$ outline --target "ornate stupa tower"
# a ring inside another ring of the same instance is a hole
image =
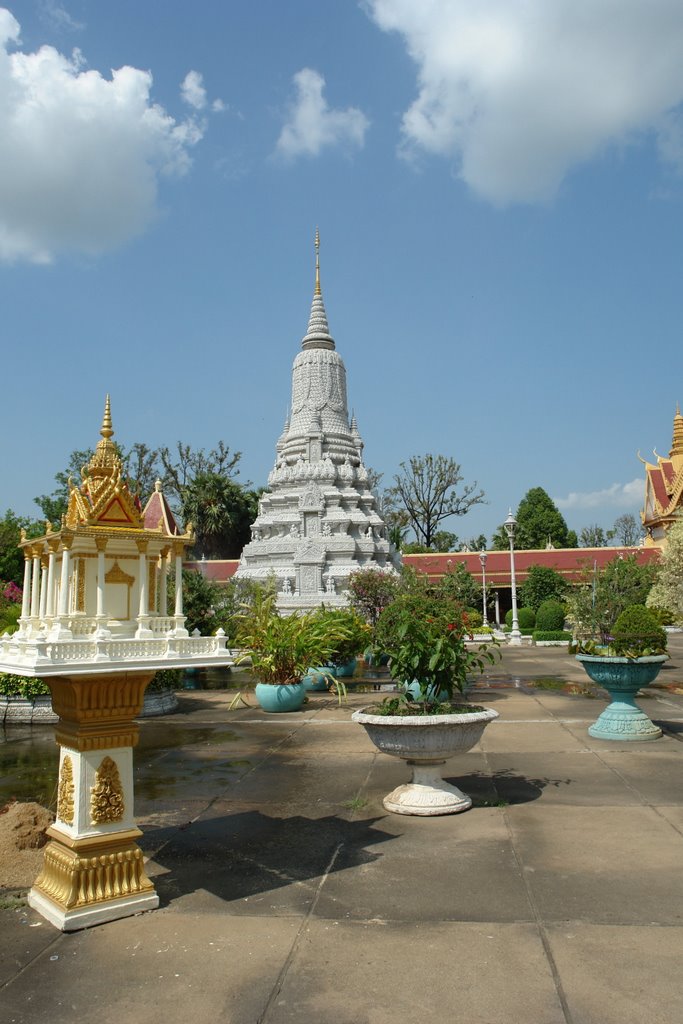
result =
[[[284,611],[346,604],[348,577],[355,569],[371,567],[394,573],[397,556],[387,538],[387,528],[378,512],[376,499],[370,488],[363,458],[363,442],[354,416],[349,417],[345,368],[329,329],[320,283],[319,234],[316,230],[315,288],[307,331],[293,365],[291,410],[276,446],[276,461],[268,480],[269,489],[260,499],[258,516],[252,527],[252,540],[244,549],[236,577],[264,580],[274,575],[278,591],[278,606]]]

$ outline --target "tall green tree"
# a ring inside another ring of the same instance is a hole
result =
[[[453,459],[442,455],[427,454],[423,456],[414,456],[399,465],[401,472],[394,477],[394,486],[389,489],[389,497],[396,507],[406,511],[408,524],[412,529],[418,542],[430,549],[434,548],[434,541],[440,523],[449,517],[465,515],[472,507],[485,501],[484,492],[477,489],[477,483],[464,484],[459,464]]]
[[[519,597],[521,606],[531,608],[536,612],[542,603],[547,600],[563,601],[569,588],[567,583],[560,573],[551,567],[536,565],[531,565],[528,571],[527,577],[520,589]]]
[[[182,517],[185,524],[192,523],[196,537],[193,551],[196,557],[217,558],[238,558],[244,546],[250,539],[250,526],[256,517],[258,505],[258,496],[256,492],[245,490],[240,484],[218,473],[205,471],[197,474],[191,482],[183,487],[181,494]]]
[[[530,488],[520,502],[516,514],[517,526],[514,540],[515,548],[522,550],[545,549],[550,541],[555,548],[564,548],[569,546],[569,542],[573,540],[575,545],[575,535],[568,531],[567,523],[546,491],[540,487]],[[509,539],[502,525],[492,539],[494,550],[506,550],[509,546]]]

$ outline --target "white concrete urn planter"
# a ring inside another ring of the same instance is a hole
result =
[[[354,712],[352,719],[364,726],[371,740],[381,752],[404,759],[412,768],[411,782],[399,786],[384,798],[383,803],[386,810],[402,814],[428,816],[457,813],[469,809],[472,804],[471,798],[442,778],[441,767],[449,757],[469,751],[480,739],[487,724],[500,716],[496,710],[483,709],[467,713],[415,716],[384,716],[361,710]]]

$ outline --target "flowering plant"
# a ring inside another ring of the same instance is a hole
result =
[[[455,690],[464,692],[468,673],[475,671],[481,672],[487,663],[493,663],[495,659],[491,645],[481,644],[475,649],[468,649],[465,642],[471,635],[466,612],[456,601],[443,595],[431,595],[427,593],[405,593],[398,596],[379,616],[375,637],[377,647],[389,657],[389,669],[393,679],[402,683],[416,681],[419,687],[419,697],[414,703],[422,706],[411,708],[409,697],[388,699],[392,713],[401,713],[398,705],[403,704],[403,713],[433,713],[442,707],[442,698],[445,693],[451,701]]]

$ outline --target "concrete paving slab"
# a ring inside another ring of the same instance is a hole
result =
[[[544,708],[553,718],[571,720],[585,720],[587,724],[595,720],[607,704],[604,699],[564,694],[540,689],[536,689],[532,695],[539,706]]]
[[[572,923],[570,927],[550,925],[548,929],[549,942],[562,982],[573,1024],[672,1024],[683,1019],[683,988],[680,977],[680,965],[683,954],[683,928],[643,927],[620,928]]]
[[[683,861],[683,837],[654,809],[647,807],[579,807],[559,806],[539,803],[510,806],[505,812],[532,897],[540,915],[546,921],[581,921],[598,924],[647,925],[655,924],[680,926],[683,922],[683,904],[680,899],[680,866]]]
[[[520,1020],[543,1024],[565,1024],[565,1019],[537,931],[533,926],[516,924],[495,925],[460,923],[429,923],[396,926],[379,922],[325,922],[311,922],[306,926],[280,990],[273,998],[266,1024],[308,1021],[318,1024],[393,1024],[397,1021],[426,1022],[466,1021],[470,1024],[520,1024]]]
[[[348,843],[340,849],[334,871],[326,881],[315,910],[315,916],[351,920],[373,919],[410,922],[455,920],[476,921],[529,921],[532,915],[523,879],[515,857],[502,813],[496,808],[477,808],[461,814],[425,819],[391,814],[372,821],[372,831],[383,836],[382,846],[370,846],[366,851],[372,855],[360,862],[354,847]]]
[[[487,727],[480,742],[481,748],[487,752],[498,753],[513,751],[533,751],[556,752],[577,751],[586,747],[579,738],[562,723],[554,721],[533,722],[533,728],[528,728],[525,722],[509,722],[496,720]]]
[[[671,749],[670,742],[651,754],[649,750],[644,750],[645,744],[639,744],[637,752],[628,750],[616,752],[611,749],[600,749],[597,756],[631,787],[637,792],[643,802],[661,805],[666,804],[680,805],[683,794],[683,759],[677,751]]]
[[[237,928],[234,919],[224,915],[177,915],[159,911],[60,937],[56,943],[33,961],[30,972],[19,974],[3,993],[3,1019],[10,1024],[35,1024],[46,1019],[57,1024],[78,1021],[118,1024],[122,1021],[162,1024],[177,1020],[220,1021],[229,1024],[251,1024],[260,1018],[301,925],[297,919],[241,919]]]
[[[260,806],[304,806],[321,802],[328,804],[340,804],[352,798],[364,782],[376,755],[373,749],[357,754],[352,757],[326,756],[313,753],[307,757],[290,757],[285,754],[273,754],[250,771],[237,778],[224,793],[226,797]]]
[[[594,753],[587,750],[536,753],[529,751],[502,754],[492,753],[488,755],[489,766],[492,771],[496,791],[511,804],[526,803],[536,798],[543,804],[558,804],[576,806],[608,806],[641,804],[642,800],[627,783]]]
[[[53,945],[61,935],[41,917],[28,908],[24,901],[12,899],[3,901],[9,905],[0,914],[2,933],[2,941],[0,945],[0,989],[28,967],[42,953]],[[12,905],[21,902],[19,906]]]

